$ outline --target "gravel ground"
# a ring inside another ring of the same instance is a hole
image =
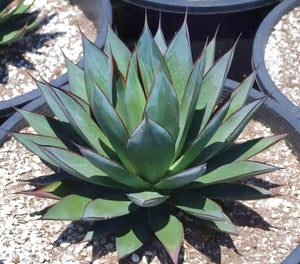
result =
[[[256,160],[286,168],[279,171],[259,177],[251,183],[273,189],[279,196],[272,199],[230,204],[228,210],[238,228],[240,236],[227,236],[196,227],[191,222],[185,230],[187,240],[184,244],[180,257],[181,263],[188,264],[205,263],[243,264],[280,263],[300,242],[299,232],[300,220],[300,184],[299,179],[300,169],[299,160],[282,140],[276,145],[258,156]],[[7,264],[20,263],[31,264],[40,263],[55,264],[76,263],[81,264],[90,263],[93,247],[83,243],[75,243],[84,236],[86,225],[81,222],[43,221],[30,214],[52,205],[53,201],[15,194],[30,187],[21,181],[34,177],[51,173],[50,169],[44,166],[36,156],[29,152],[12,138],[0,148],[0,209],[0,262]],[[59,2],[48,0],[46,5],[49,10],[61,10],[56,16],[58,20],[51,26],[51,21],[39,30],[39,34],[55,33],[55,29],[66,32],[46,40],[47,49],[43,46],[33,53],[30,51],[23,54],[33,62],[37,70],[32,72],[48,79],[54,78],[64,70],[60,49],[55,50],[56,54],[50,54],[56,42],[61,41],[65,45],[59,44],[70,58],[77,61],[79,57],[76,51],[81,50],[81,43],[76,25],[72,22],[79,12],[76,7],[70,6],[64,1]],[[170,263],[166,253],[157,242],[149,242],[146,246],[122,262],[123,264],[136,263],[166,264]],[[25,92],[30,78],[23,73],[27,71],[20,65],[10,75],[6,86],[1,86],[1,98],[7,98]],[[97,241],[93,246],[99,258],[92,263],[117,263],[113,237],[107,240]],[[273,134],[269,128],[258,122],[252,120],[245,130],[240,140]],[[29,127],[25,132],[33,132]],[[20,74],[24,75],[23,79],[19,78]],[[34,58],[28,56],[35,54]]]
[[[265,51],[265,63],[270,76],[276,85],[286,97],[299,107],[300,107],[300,30],[299,26],[300,24],[300,7],[297,7],[284,16],[276,25],[268,40]]]
[[[79,61],[82,55],[82,50],[81,39],[77,23],[82,29],[88,37],[94,40],[96,36],[93,24],[83,16],[81,10],[76,6],[71,5],[65,0],[61,1],[51,0],[39,0],[34,3],[32,10],[41,9],[41,15],[46,15],[46,21],[42,24],[40,29],[34,34],[29,34],[17,42],[11,44],[8,49],[0,51],[0,67],[1,71],[0,80],[0,100],[7,100],[23,93],[28,92],[36,88],[36,86],[32,78],[29,78],[29,74],[38,79],[40,75],[46,80],[51,81],[66,71],[64,65],[64,58],[62,55],[62,51],[73,61]]]

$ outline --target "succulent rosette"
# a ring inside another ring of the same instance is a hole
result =
[[[153,38],[146,22],[135,49],[131,52],[110,28],[104,46],[101,50],[83,35],[84,53],[84,64],[82,69],[66,58],[70,90],[67,91],[44,82],[36,82],[55,117],[46,116],[19,110],[37,134],[14,133],[15,137],[44,161],[56,169],[54,174],[31,180],[35,188],[25,193],[47,198],[57,199],[56,203],[44,211],[41,219],[95,221],[86,238],[94,240],[111,235],[115,236],[117,253],[120,259],[140,248],[154,234],[168,252],[173,262],[177,263],[184,236],[184,227],[179,212],[201,220],[203,224],[215,229],[235,235],[237,230],[220,205],[222,200],[241,200],[267,198],[273,195],[267,190],[245,184],[242,180],[254,176],[276,170],[273,166],[250,160],[254,156],[284,137],[276,136],[254,139],[238,144],[234,142],[255,113],[264,102],[264,98],[246,104],[249,92],[255,78],[255,72],[244,80],[228,98],[221,100],[221,95],[234,53],[234,47],[215,62],[215,36],[205,47],[197,60],[193,62],[186,20],[171,42],[167,45],[160,27]]]

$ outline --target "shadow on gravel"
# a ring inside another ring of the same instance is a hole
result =
[[[37,33],[38,29],[47,24],[57,15],[53,14],[46,17],[40,25],[33,31],[27,34],[22,38],[16,42],[9,44],[11,45],[4,46],[0,48],[0,83],[5,84],[8,82],[9,75],[8,68],[9,64],[19,68],[23,67],[29,70],[34,70],[35,68],[34,64],[29,61],[25,56],[25,53],[28,52],[36,54],[41,54],[37,50],[44,46],[45,46],[50,39],[54,39],[64,34],[64,32],[46,33],[41,34]]]
[[[188,243],[187,248],[181,248],[178,264],[182,264],[184,261],[183,255],[187,254],[191,258],[197,257],[197,251],[206,256],[212,262],[216,264],[221,264],[221,247],[225,247],[239,255],[240,254],[234,244],[234,237],[232,238],[229,234],[221,233],[203,226],[202,223],[193,217],[187,216],[182,216],[180,220],[184,223],[185,229],[185,239]],[[254,228],[259,228],[265,230],[270,230],[271,225],[265,221],[261,216],[250,208],[238,202],[231,202],[230,204],[226,204],[224,210],[230,217],[233,223],[238,226],[246,226]],[[73,221],[60,235],[53,244],[55,247],[59,246],[63,243],[68,243],[73,244],[86,241],[89,237],[89,233],[97,222]],[[146,258],[149,263],[156,257],[161,263],[168,264],[172,264],[167,252],[157,240],[152,236],[147,243],[134,253],[140,258],[138,259]],[[103,257],[116,250],[114,236],[109,236],[93,242],[88,242],[86,246],[92,246],[92,252],[91,261]],[[120,261],[120,264],[128,264],[132,263],[132,254],[126,258]],[[116,254],[112,257],[116,258]]]

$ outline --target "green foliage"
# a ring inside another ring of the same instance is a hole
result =
[[[37,27],[41,21],[41,18],[39,18],[37,12],[28,13],[27,11],[31,6],[35,0],[28,1],[22,0],[0,0],[0,46],[9,44],[16,41],[22,37],[25,33],[30,31]]]
[[[39,181],[37,188],[23,193],[60,200],[46,211],[42,219],[83,220],[96,220],[95,228],[87,235],[87,239],[95,240],[104,236],[115,235],[119,259],[140,248],[152,233],[163,244],[175,264],[178,260],[178,254],[183,241],[183,224],[178,216],[179,210],[201,221],[207,226],[231,234],[236,234],[236,228],[222,209],[222,200],[234,200],[257,199],[271,197],[272,193],[264,189],[244,184],[242,179],[273,171],[278,168],[248,159],[280,140],[284,136],[276,136],[251,140],[240,144],[235,144],[236,139],[266,98],[247,104],[247,98],[255,76],[251,75],[225,100],[220,104],[220,97],[233,56],[235,46],[215,63],[215,38],[207,44],[198,60],[193,64],[186,21],[168,47],[160,27],[154,39],[146,24],[134,52],[130,52],[113,31],[109,30],[106,43],[102,51],[83,36],[85,60],[83,70],[66,59],[70,88],[70,92],[41,82],[37,83],[56,118],[20,111],[38,135],[14,134],[25,146],[51,165],[61,168],[63,172],[46,177]]]

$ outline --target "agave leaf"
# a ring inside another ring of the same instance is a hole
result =
[[[44,16],[39,17],[38,15],[37,17],[38,13],[36,14],[33,13],[29,15],[32,15],[30,16],[36,15],[36,18],[31,21],[27,21],[26,32],[29,32],[35,29],[45,18]]]
[[[69,122],[68,118],[66,116],[62,110],[61,107],[60,102],[56,100],[57,96],[55,94],[54,89],[48,84],[40,82],[38,80],[34,80],[41,91],[48,105],[51,109],[55,116],[62,122]]]
[[[232,100],[227,114],[225,118],[226,119],[239,109],[245,104],[249,94],[251,88],[255,80],[256,73],[253,73],[247,77],[240,85],[237,89],[235,89],[231,95]]]
[[[273,196],[273,194],[267,190],[258,187],[246,185],[245,184],[233,183],[217,183],[219,184],[215,184],[199,188],[199,189],[196,190],[203,195],[213,199],[217,199],[238,200],[252,200],[259,199],[268,198]]]
[[[245,142],[233,145],[221,152],[210,160],[210,167],[215,168],[222,165],[236,161],[246,160],[252,157],[266,149],[275,144],[286,137],[286,133],[282,135],[277,135],[273,136],[265,137],[249,140]]]
[[[172,260],[175,264],[178,263],[178,258],[179,252],[183,242],[184,232],[182,223],[178,220],[176,216],[173,215],[167,207],[163,206],[159,206],[155,207],[149,208],[149,222],[152,229],[156,236],[165,248],[170,256]]]
[[[74,176],[82,180],[93,183],[109,187],[113,187],[124,188],[124,186],[113,180],[106,175],[106,174],[96,167],[85,158],[75,153],[61,148],[53,147],[39,146],[40,150],[50,159],[54,162],[54,165],[57,164],[64,170]]]
[[[105,135],[106,135],[114,149],[126,168],[130,171],[132,171],[131,165],[126,158],[124,153],[128,139],[129,139],[129,134],[125,126],[120,117],[103,92],[99,87],[98,88],[95,83],[94,87],[93,104],[93,108],[95,116],[99,126]]]
[[[178,134],[179,128],[179,106],[178,99],[176,93],[174,89],[166,77],[160,70],[157,74],[146,105],[145,113],[147,117],[164,127],[171,135],[174,141],[176,140]]]
[[[195,180],[197,179],[205,173],[206,169],[206,164],[202,164],[202,165],[188,169],[179,173],[163,179],[153,187],[156,189],[163,190],[174,189],[179,188],[191,183]]]
[[[129,215],[125,215],[125,216],[113,218],[112,219],[97,221],[94,222],[91,227],[91,231],[87,232],[87,233],[83,241],[98,241],[103,238],[105,238],[113,234],[116,234],[119,229],[123,227],[124,223],[127,223],[128,218],[126,218],[131,216]]]
[[[201,122],[200,133],[204,129],[208,122],[214,110],[218,100],[221,94],[222,89],[224,85],[226,78],[233,56],[235,47],[234,47],[224,55],[210,70],[203,79],[200,92],[199,99],[197,103],[196,109],[203,112],[203,117],[201,118]]]
[[[1,19],[0,22],[3,23],[6,19],[11,17],[14,14],[20,14],[25,13],[30,6],[31,5],[25,5],[22,3],[26,0],[16,0],[12,1],[6,1],[6,4],[3,0],[1,4],[0,15]],[[21,12],[22,11],[24,12]]]
[[[139,208],[130,201],[107,200],[105,199],[97,199],[92,201],[86,206],[82,219],[85,220],[103,220],[121,216],[129,214],[137,210]]]
[[[84,76],[84,71],[78,66],[70,60],[65,56],[65,60],[67,68],[67,71],[70,89],[71,93],[76,95],[86,102],[88,102],[88,98],[85,85]],[[82,105],[85,109],[88,113],[89,111],[89,107],[85,106],[87,105]]]
[[[266,173],[268,173],[279,169],[273,166],[257,162],[249,161],[239,161],[227,164],[226,164],[204,175],[195,181],[206,185],[227,182],[231,182],[239,180]]]
[[[146,96],[148,96],[149,92],[150,92],[155,75],[155,74],[160,66],[161,69],[169,80],[172,80],[166,63],[164,58],[159,49],[153,38],[149,29],[147,23],[145,23],[144,29],[142,34],[139,39],[137,45],[137,59],[139,68],[141,75]]]
[[[129,50],[126,46],[118,37],[111,28],[112,27],[108,27],[108,31],[104,49],[105,54],[109,57],[110,53],[112,54],[115,61],[123,77],[125,77],[127,73],[127,70],[130,59],[131,54]]]
[[[188,78],[193,68],[193,61],[192,57],[191,50],[189,35],[187,25],[187,21],[185,20],[181,28],[175,36],[168,48],[165,57],[171,76],[173,85],[178,97],[180,102],[181,102],[184,92],[184,90],[187,84]]]
[[[81,147],[79,147],[80,150],[82,154],[85,157],[95,166],[105,173],[107,176],[120,183],[135,189],[138,190],[145,189],[151,187],[151,185],[143,180],[137,176],[131,173],[125,169],[120,165],[118,163],[106,158],[95,152],[87,148]]]
[[[161,20],[160,18],[159,23],[158,29],[155,35],[154,40],[158,47],[162,55],[164,55],[165,54],[167,50],[167,46],[165,38],[161,28]]]
[[[89,115],[75,99],[68,93],[60,89],[56,89],[52,91],[51,95],[64,114],[68,119],[68,120],[79,135],[95,150],[103,155],[107,156],[107,155],[103,148],[103,145],[108,146],[106,147],[111,148],[111,145],[107,138],[97,125],[92,119]]]
[[[148,238],[150,234],[150,229],[149,224],[144,214],[135,214],[130,216],[126,219],[126,223],[122,222],[122,226],[121,231],[117,232],[116,237],[116,246],[119,260],[127,256],[135,251],[141,247],[145,243]]]
[[[179,124],[179,132],[178,137],[176,143],[176,156],[178,156],[181,152],[187,137],[193,118],[196,105],[198,100],[200,89],[201,83],[202,81],[204,68],[203,57],[201,57],[197,62],[191,74],[186,87],[181,103],[180,107]]]
[[[136,73],[135,67],[131,61],[129,68],[127,76],[126,87],[120,87],[117,91],[117,100],[116,109],[119,114],[121,118],[124,122],[130,134],[141,123],[143,116],[146,101],[143,90],[139,81],[137,71]]]
[[[168,169],[172,161],[174,154],[174,144],[171,135],[162,127],[150,119],[146,117],[137,129],[132,133],[131,137],[128,142],[126,152],[128,159],[131,163],[135,170],[137,174],[148,182],[152,183],[156,183],[162,178]]]
[[[144,207],[151,207],[156,206],[166,201],[169,197],[169,196],[162,195],[156,192],[148,191],[144,191],[146,192],[135,193],[131,193],[127,194],[127,197],[134,203],[139,206]]]
[[[202,196],[198,193],[192,192],[188,191],[190,192],[179,193],[175,195],[172,199],[172,201],[175,205],[178,208],[189,214],[201,219],[208,220],[213,220],[217,221],[219,220],[223,220],[223,212],[220,206],[215,202],[211,200],[206,197]]]
[[[258,100],[253,102],[245,106],[228,118],[219,128],[207,144],[197,159],[197,162],[201,163],[205,162],[212,157],[217,153],[232,143],[237,138],[248,123],[255,113],[264,102],[265,98]]]
[[[205,49],[205,67],[204,72],[205,74],[213,67],[215,59],[216,40],[218,30],[219,29],[217,29],[213,38],[209,43]]]
[[[26,1],[24,0],[18,0],[17,2],[20,2],[17,5],[17,6],[13,11],[12,13],[13,15],[22,14],[28,11],[31,6],[32,6],[35,1],[35,0]],[[16,2],[17,1],[14,1],[12,2]]]
[[[54,182],[42,187],[37,188],[23,191],[19,192],[19,194],[22,194],[34,196],[43,198],[56,199],[60,199],[60,197],[63,197],[70,194],[71,193],[65,192],[63,193],[67,195],[56,194],[55,192],[63,183],[60,181],[56,181],[58,182]]]
[[[236,227],[231,221],[224,213],[223,215],[223,219],[225,220],[214,221],[200,220],[200,223],[210,228],[226,233],[234,235],[238,235],[238,231]]]
[[[54,161],[47,156],[40,148],[39,145],[47,145],[59,147],[65,147],[61,140],[58,139],[53,137],[44,136],[27,134],[15,133],[11,134],[19,141],[29,150],[38,156],[43,160],[56,167],[59,167],[59,164]]]
[[[43,217],[43,219],[54,220],[79,220],[82,218],[84,210],[86,206],[86,205],[92,200],[85,197],[73,194],[68,196],[64,198],[49,209],[48,209],[46,213]]]
[[[25,35],[26,31],[26,25],[21,28],[13,31],[11,32],[3,33],[3,31],[0,35],[0,45],[6,45],[13,42],[17,40],[23,36]]]
[[[79,144],[85,145],[85,143],[78,134],[73,128],[70,123],[60,122],[59,120],[48,117],[38,114],[19,109],[18,111],[20,112],[32,128],[40,135],[51,137],[58,138],[63,142],[62,146],[66,146],[71,150],[75,150],[75,146],[72,142]]]
[[[102,52],[96,45],[91,42],[82,34],[84,49],[84,65],[85,83],[87,95],[89,100],[87,101],[91,102],[93,101],[94,89],[94,83],[96,83],[103,91],[112,103],[112,89],[108,84],[110,83],[109,79],[111,76],[110,71],[111,73],[111,66],[109,65],[107,56],[104,54]]]
[[[206,127],[189,145],[187,149],[181,157],[174,164],[171,168],[172,172],[177,172],[182,170],[188,167],[199,155],[203,149],[210,140],[214,134],[219,128],[224,119],[230,105],[229,102],[225,104],[221,108],[213,117]]]

